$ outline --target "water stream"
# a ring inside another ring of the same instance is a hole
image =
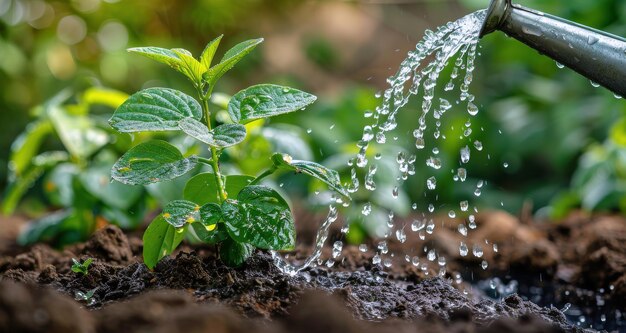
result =
[[[351,180],[347,187],[352,194],[364,191],[397,199],[404,184],[409,178],[416,175],[416,163],[424,163],[433,171],[448,167],[455,181],[464,182],[467,178],[466,164],[470,161],[472,150],[482,151],[482,143],[471,140],[472,127],[471,120],[479,111],[469,90],[473,75],[479,32],[486,13],[483,9],[440,27],[435,31],[427,30],[423,38],[402,62],[396,74],[387,79],[389,86],[384,92],[377,94],[382,103],[372,112],[366,112],[365,117],[372,122],[364,128],[362,138],[358,142],[358,155],[346,162],[351,168]],[[397,151],[395,158],[399,175],[392,189],[375,185],[379,159],[384,158],[379,152],[372,159],[368,153],[371,144],[384,145],[398,140],[398,136],[387,138],[397,127],[398,116],[414,94],[422,98],[421,107],[412,136],[415,152]],[[445,274],[446,260],[433,249],[423,248],[426,258],[390,253],[386,243],[392,236],[402,243],[407,239],[407,226],[394,223],[394,217],[398,215],[393,209],[384,209],[388,218],[379,221],[382,236],[373,259],[374,264],[392,265],[392,259],[401,257],[426,271],[429,261],[438,264],[440,276]],[[276,265],[286,274],[294,275],[311,265],[325,263],[319,258],[328,237],[330,226],[338,220],[339,208],[345,210],[352,205],[361,205],[358,210],[364,216],[370,215],[373,209],[380,209],[375,202],[350,202],[334,196],[328,214],[317,233],[314,252],[300,265],[289,262],[279,252],[272,253]],[[462,139],[469,143],[461,148],[455,165],[447,165],[438,155],[437,143],[447,138],[442,129],[442,118],[446,112],[466,112],[468,119],[462,130]],[[409,229],[422,240],[433,233],[436,226],[435,221],[427,215],[435,212],[435,202],[420,203],[429,211],[423,214],[423,219],[413,221]],[[458,228],[462,235],[467,236],[468,229],[476,228],[475,220],[470,209],[471,205],[469,199],[460,202],[458,208],[449,210],[448,215],[452,219],[459,215],[467,215],[467,226],[461,223]],[[325,262],[330,268],[341,254],[343,245],[340,240],[333,244],[332,257]],[[437,191],[437,177],[430,174],[426,181],[427,191]],[[433,146],[432,153],[424,160],[418,160],[416,151],[425,149],[426,145]],[[455,99],[435,98],[436,87],[441,84],[447,96],[455,94]],[[439,77],[448,64],[454,62],[450,78]],[[482,257],[483,250],[481,246],[473,245],[472,252],[475,257]],[[459,247],[460,255],[467,255],[469,251],[465,242],[460,242]],[[476,185],[475,196],[480,195],[481,181]],[[427,132],[428,127],[434,120],[435,128]],[[412,203],[413,210],[417,209],[418,203]],[[367,247],[363,244],[360,249],[367,252]],[[486,268],[488,263],[484,260],[481,265]],[[374,193],[387,190],[391,193]],[[349,223],[350,218],[346,218],[344,223]]]

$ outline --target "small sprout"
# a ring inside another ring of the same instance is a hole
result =
[[[80,261],[72,257],[73,265],[71,266],[71,270],[76,273],[80,273],[84,275],[88,275],[88,269],[92,262],[93,262],[93,258],[88,258],[81,263]]]
[[[86,304],[90,306],[95,304],[97,300],[93,297],[95,293],[98,288],[97,287],[93,289],[86,292],[78,291],[76,291],[74,295],[74,299],[78,301],[83,301],[88,303]]]

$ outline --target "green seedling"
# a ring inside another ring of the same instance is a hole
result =
[[[93,258],[89,258],[83,261],[82,263],[78,260],[74,258],[71,259],[73,263],[71,267],[71,270],[76,273],[79,273],[84,275],[88,275],[88,269],[92,262],[93,262]]]
[[[263,178],[280,171],[290,171],[308,175],[321,181],[344,196],[349,195],[341,183],[338,173],[314,162],[295,160],[286,154],[276,153],[267,160],[268,169],[257,176],[243,175],[225,175],[220,168],[220,158],[227,149],[244,141],[247,134],[247,123],[303,109],[316,100],[315,96],[293,88],[270,84],[255,85],[239,91],[229,99],[226,110],[228,117],[221,117],[219,125],[208,107],[216,83],[222,76],[264,40],[258,39],[245,41],[228,50],[217,64],[211,65],[222,36],[208,43],[198,61],[187,50],[152,47],[133,48],[128,50],[167,65],[186,76],[196,90],[197,99],[171,88],[149,88],[133,94],[116,110],[109,122],[119,132],[180,131],[206,145],[205,154],[185,156],[173,145],[165,141],[153,140],[141,143],[133,147],[116,162],[111,171],[112,178],[124,184],[143,185],[171,180],[190,172],[199,164],[204,164],[212,171],[195,175],[185,185],[183,198],[166,203],[161,214],[154,219],[144,233],[144,263],[152,269],[159,260],[173,251],[189,232],[204,242],[218,245],[221,260],[231,266],[240,265],[252,254],[255,248],[270,250],[288,250],[294,248],[296,236],[293,217],[286,199],[276,190],[260,183]]]

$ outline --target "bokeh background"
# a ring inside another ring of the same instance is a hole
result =
[[[191,93],[192,89],[183,76],[155,62],[127,53],[125,48],[137,46],[183,47],[198,55],[208,41],[223,33],[221,52],[242,40],[264,36],[265,42],[222,80],[216,90],[231,94],[254,83],[267,82],[287,84],[318,95],[318,102],[304,112],[278,119],[307,129],[306,139],[316,160],[331,163],[332,157],[353,154],[364,124],[363,112],[376,107],[375,93],[386,88],[386,80],[427,30],[488,6],[488,0],[356,0],[352,1],[256,0],[139,1],[103,0],[46,1],[42,0],[0,0],[0,189],[7,187],[7,166],[11,143],[33,117],[31,110],[66,88],[78,93],[91,86],[100,86],[131,93],[148,86],[170,86]],[[559,69],[554,61],[499,33],[494,33],[481,40],[472,91],[481,110],[473,125],[484,128],[474,138],[484,142],[490,160],[478,160],[469,177],[486,180],[487,184],[477,201],[482,205],[519,213],[522,208],[542,216],[560,217],[577,208],[599,211],[626,210],[626,101],[601,88],[593,88],[589,81],[567,69]],[[523,0],[523,5],[626,37],[626,2],[619,0]],[[455,202],[471,189],[454,186],[452,180],[439,179],[440,202]],[[415,201],[423,195],[425,183],[407,185],[408,200]],[[452,140],[443,149],[442,156],[456,156],[463,143]],[[399,131],[409,136],[415,124],[408,117]],[[419,105],[416,101],[406,107],[405,114],[415,115]],[[449,120],[452,124],[465,121],[466,114]]]

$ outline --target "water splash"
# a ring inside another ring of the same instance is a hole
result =
[[[350,181],[347,186],[352,194],[358,192],[362,184],[367,192],[390,191],[383,194],[397,201],[400,194],[399,189],[407,178],[415,174],[416,156],[398,152],[396,160],[399,174],[396,185],[391,188],[381,186],[377,187],[374,179],[381,156],[378,152],[370,162],[367,155],[368,149],[373,140],[380,145],[386,144],[389,138],[385,135],[398,127],[397,115],[413,95],[421,94],[422,98],[418,122],[420,126],[413,131],[415,149],[422,150],[426,145],[427,114],[432,114],[437,123],[433,135],[435,140],[447,139],[440,120],[445,113],[453,108],[453,103],[444,98],[435,99],[435,89],[439,83],[441,74],[448,64],[456,57],[449,80],[445,83],[444,91],[451,92],[458,88],[458,96],[457,105],[463,105],[470,118],[479,114],[479,108],[474,102],[474,96],[468,92],[472,81],[480,29],[487,11],[481,10],[440,27],[435,31],[426,30],[424,37],[401,64],[396,74],[386,79],[390,87],[375,96],[382,99],[381,103],[375,110],[366,112],[366,118],[371,120],[372,124],[365,126],[361,138],[357,144],[358,154],[347,163],[352,167]],[[334,201],[330,206],[329,213],[317,233],[314,252],[300,265],[289,263],[277,252],[271,252],[276,266],[288,275],[294,275],[309,266],[318,263],[331,226],[337,220],[338,212]],[[407,241],[404,226],[396,226],[394,220],[394,211],[390,210],[386,224],[385,238],[395,237],[400,242]],[[414,220],[410,230],[418,233],[420,239],[424,240],[427,234],[432,234],[436,226],[433,219]],[[389,255],[386,241],[379,243],[378,250],[372,259],[374,264],[383,264],[386,268],[391,265],[393,254]],[[445,166],[443,160],[438,156],[439,148],[433,148],[433,154],[424,163],[435,171]],[[439,275],[445,274],[446,259],[438,256],[436,249],[428,249],[426,257],[428,261],[435,261],[440,266]],[[468,164],[470,157],[470,146],[482,150],[482,144],[478,143],[480,149],[470,142],[460,150],[460,162]],[[455,180],[466,181],[468,171],[458,165],[459,169],[453,169]],[[373,214],[372,202],[366,202],[360,206],[361,217]],[[470,119],[465,124],[463,137],[467,138],[472,134]],[[428,190],[436,189],[436,179],[432,176],[427,183]],[[416,266],[420,266],[426,273],[427,265],[420,265],[417,257],[409,259]],[[365,169],[362,183],[358,178],[358,169]],[[461,211],[467,211],[469,204],[466,200],[461,204]],[[468,223],[469,229],[475,229],[475,224],[472,217]],[[428,210],[431,214],[435,209],[434,204],[428,203]],[[335,245],[333,259],[339,256]],[[355,203],[343,202],[342,206],[347,207]],[[467,252],[466,246],[462,246],[461,253]],[[390,136],[396,141],[398,136]],[[363,246],[358,249],[368,249]],[[474,255],[478,254],[475,248]]]

